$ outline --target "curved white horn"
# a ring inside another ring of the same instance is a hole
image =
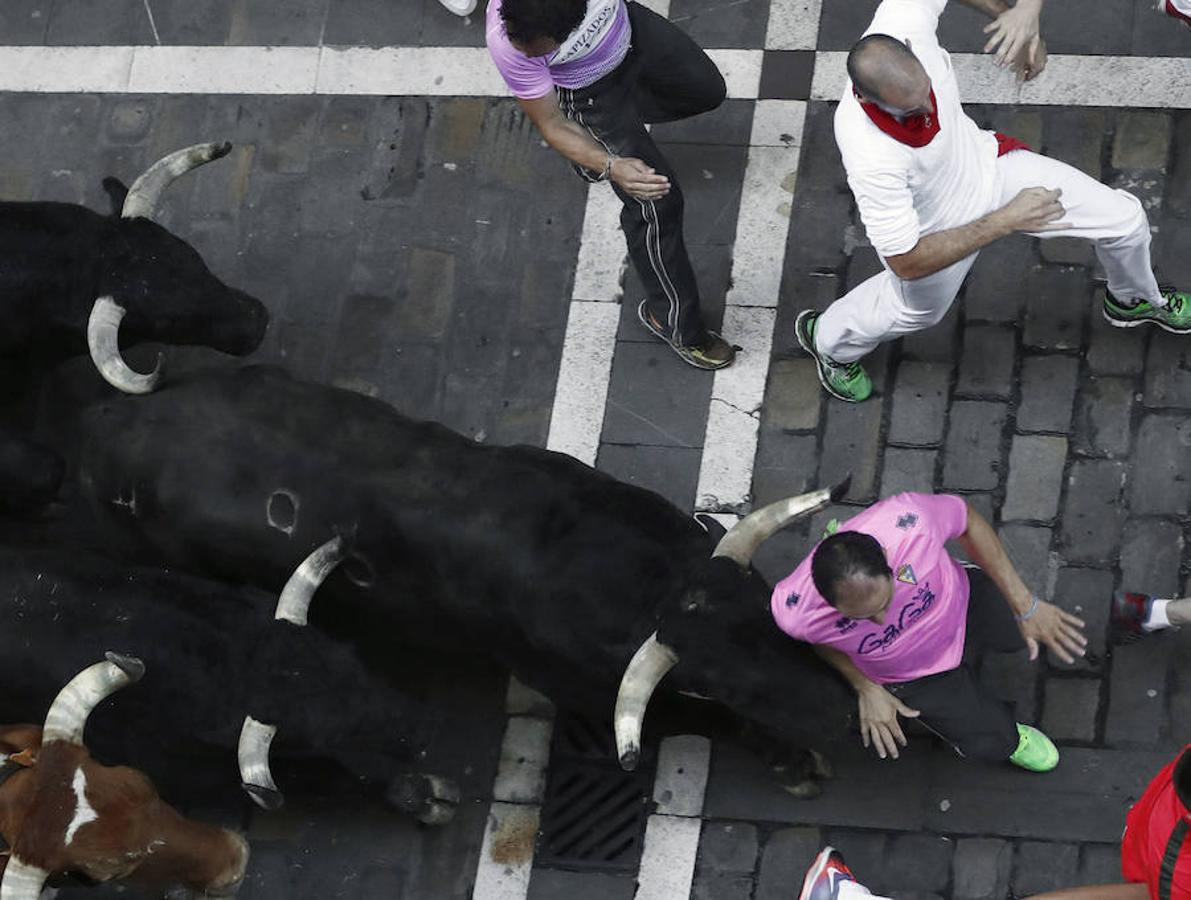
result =
[[[88,322],[87,337],[91,358],[104,379],[115,388],[129,394],[146,394],[152,392],[160,379],[163,357],[160,352],[153,372],[143,375],[132,370],[123,359],[119,347],[119,328],[126,311],[108,295],[96,299]]]
[[[772,503],[750,514],[733,526],[719,541],[711,556],[731,558],[742,568],[748,568],[756,551],[769,537],[792,522],[844,496],[849,488],[851,475],[832,487],[822,489]]]
[[[614,727],[618,758],[623,770],[632,771],[639,761],[641,736],[644,717],[651,697],[660,681],[678,663],[678,657],[672,649],[659,642],[656,630],[638,649],[627,666],[619,686],[614,715]]]
[[[45,882],[50,875],[48,871],[24,862],[15,856],[11,856],[7,864],[0,885],[0,900],[38,900]]]
[[[270,747],[277,731],[277,727],[259,722],[250,716],[245,716],[238,744],[238,760],[242,786],[257,805],[266,810],[277,810],[283,803],[283,796],[277,787],[270,770],[269,755]]]
[[[144,673],[144,664],[138,659],[108,652],[105,661],[92,665],[75,676],[58,694],[47,713],[43,730],[42,744],[57,740],[81,745],[88,716],[100,702],[122,687],[140,680]]]
[[[319,547],[302,562],[287,582],[280,596],[275,613],[275,619],[288,621],[298,626],[307,626],[309,608],[315,593],[329,574],[337,567],[344,558],[342,536],[337,536]]]
[[[233,146],[228,142],[197,144],[174,152],[157,161],[138,177],[129,190],[122,207],[121,218],[143,217],[151,218],[161,195],[176,178],[197,167],[226,155]]]

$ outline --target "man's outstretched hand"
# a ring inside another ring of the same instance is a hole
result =
[[[1010,67],[1015,70],[1020,80],[1032,80],[1045,68],[1047,57],[1045,47],[1040,34],[1039,23],[1042,0],[1018,0],[1017,4],[999,16],[984,28],[984,32],[991,35],[984,48],[984,52],[995,52],[995,63],[1002,67]]]

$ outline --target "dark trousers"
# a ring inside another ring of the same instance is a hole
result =
[[[990,578],[978,568],[967,568],[971,588],[965,632],[965,648],[961,664],[955,669],[907,682],[886,685],[887,689],[910,707],[922,712],[918,721],[949,743],[964,757],[990,761],[1004,761],[1016,750],[1019,740],[1015,718],[1009,706],[993,695],[977,681],[974,666],[987,652],[1012,652],[1024,649],[1025,643],[1006,601]]]
[[[646,130],[645,125],[682,119],[717,108],[727,95],[723,77],[709,57],[677,27],[642,5],[627,3],[632,30],[632,49],[618,68],[594,84],[583,89],[556,89],[563,114],[586,129],[615,156],[639,158],[670,180],[670,191],[662,200],[639,201],[612,185],[624,205],[620,218],[631,260],[647,292],[647,306],[657,321],[665,324],[672,339],[685,346],[700,345],[706,338],[697,284],[683,238],[683,194],[675,173]],[[589,180],[598,174],[579,170]]]

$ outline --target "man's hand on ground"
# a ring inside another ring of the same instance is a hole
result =
[[[610,179],[632,197],[642,200],[659,200],[670,191],[670,182],[666,176],[657,174],[655,170],[638,158],[622,157],[614,160],[610,174]]]
[[[1083,633],[1084,621],[1050,603],[1039,601],[1032,617],[1018,624],[1029,650],[1029,659],[1037,659],[1040,643],[1044,645],[1062,661],[1069,664],[1085,654],[1087,641]]]
[[[1045,68],[1048,58],[1047,50],[1044,42],[1039,42],[1036,51],[1031,53],[1027,47],[1021,51],[1011,66],[1019,82],[1031,81],[1039,75]]]
[[[1059,201],[1062,194],[1061,189],[1049,190],[1042,187],[1023,188],[1000,212],[1007,216],[1008,223],[1014,231],[1029,232],[1051,231],[1069,227],[1069,223],[1058,221],[1066,212]]]
[[[984,32],[992,35],[984,47],[984,52],[996,52],[995,64],[1002,67],[1023,63],[1036,75],[1045,64],[1045,57],[1038,55],[1042,44],[1039,29],[1039,20],[1042,0],[1018,0],[1017,4],[996,18],[984,28]]]
[[[898,720],[899,715],[911,718],[919,717],[919,711],[907,707],[882,686],[871,683],[859,689],[858,698],[861,736],[865,747],[872,745],[882,759],[891,756],[896,759],[899,755],[898,745],[905,746],[906,740]]]

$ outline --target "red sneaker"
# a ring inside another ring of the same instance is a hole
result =
[[[1110,612],[1110,638],[1114,644],[1131,643],[1146,633],[1142,626],[1150,615],[1153,599],[1151,595],[1138,592],[1116,591],[1113,597]]]
[[[827,846],[816,857],[806,874],[799,900],[837,900],[840,883],[846,881],[856,882],[855,878],[845,863],[841,854],[831,846]]]

